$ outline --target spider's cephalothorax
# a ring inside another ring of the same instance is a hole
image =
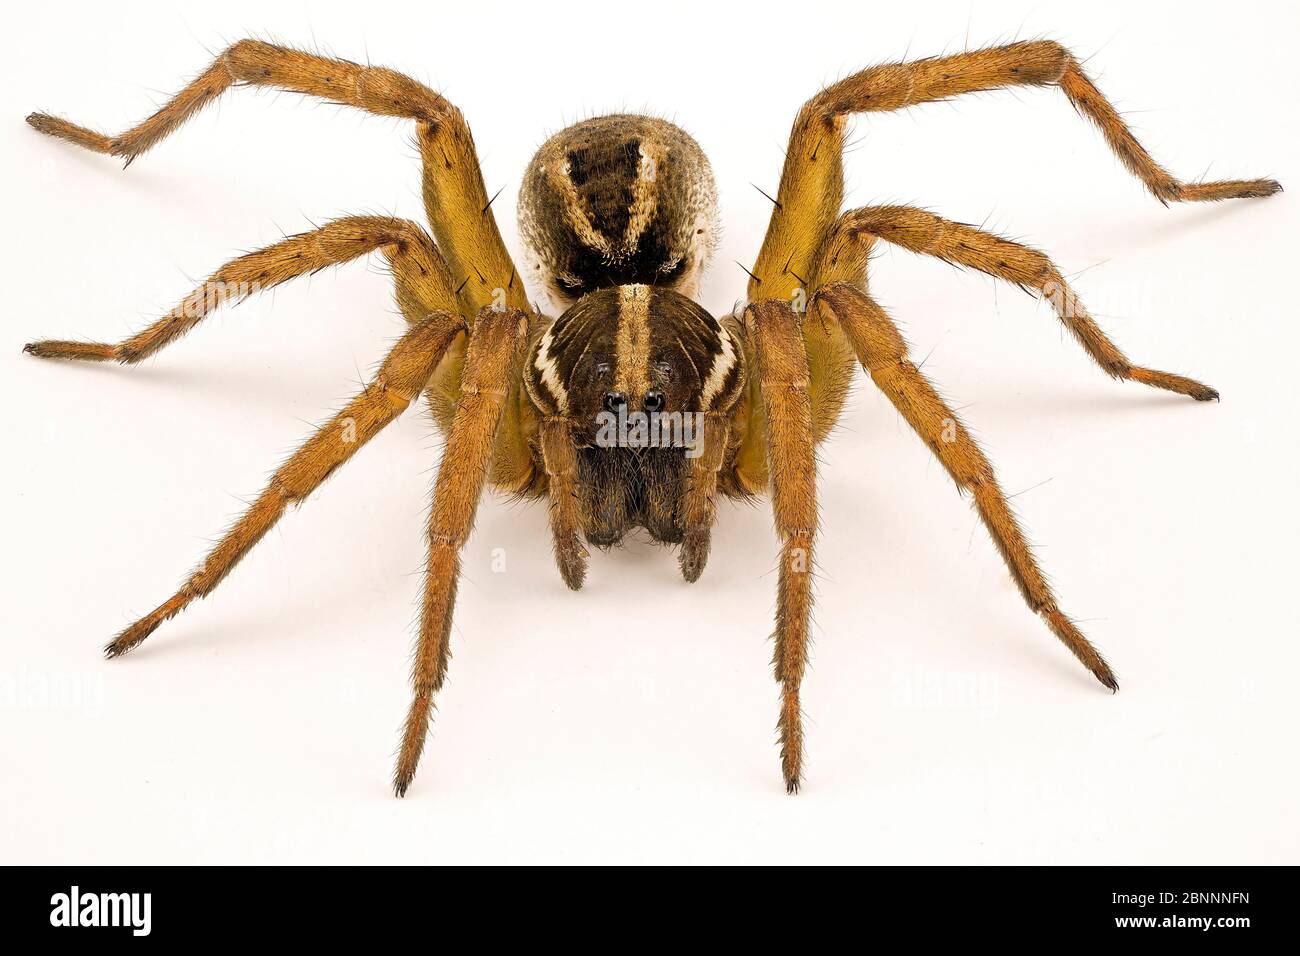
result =
[[[779,725],[783,778],[792,793],[801,781],[803,744],[800,689],[806,661],[817,518],[815,446],[832,431],[856,364],[862,367],[973,502],[1027,604],[1105,687],[1118,687],[1109,665],[1059,606],[981,449],[909,356],[902,334],[867,290],[868,253],[880,241],[977,270],[1043,296],[1081,347],[1108,375],[1208,401],[1218,393],[1195,380],[1133,364],[1095,323],[1053,261],[1039,251],[911,206],[871,206],[843,212],[842,154],[847,117],[1013,86],[1055,86],[1096,126],[1125,165],[1162,203],[1267,196],[1281,189],[1272,179],[1182,183],[1152,159],[1067,49],[1052,41],[1026,42],[862,70],[810,98],[794,122],[765,240],[750,272],[747,307],[719,321],[691,301],[716,239],[715,187],[708,163],[694,140],[669,122],[641,116],[607,116],[576,124],[546,141],[528,168],[520,194],[520,223],[534,277],[564,313],[554,321],[535,311],[497,228],[468,126],[460,112],[439,94],[399,73],[247,39],[233,46],[153,117],[114,138],[42,113],[27,117],[34,129],[131,162],[235,83],[284,89],[415,121],[431,235],[414,221],[372,216],[346,217],[227,263],[166,317],[120,343],[43,340],[26,346],[37,357],[137,363],[175,341],[221,303],[378,250],[391,265],[398,306],[409,326],[369,385],[295,453],[174,595],[107,644],[110,658],[126,653],[197,598],[207,596],[281,517],[423,393],[447,439],[434,490],[413,689],[394,781],[399,796],[408,790],[424,745],[435,695],[445,680],[460,556],[486,482],[511,494],[547,496],[554,556],[566,584],[581,587],[589,555],[581,542],[610,546],[636,526],[678,546],[682,575],[694,582],[705,567],[717,496],[769,492],[780,546],[774,664],[781,691]],[[645,414],[670,427],[645,431],[629,419]]]
[[[644,526],[657,541],[680,542],[684,532],[683,495],[690,477],[691,458],[700,452],[706,416],[727,416],[739,399],[744,382],[743,354],[736,333],[688,298],[667,288],[632,283],[586,293],[549,326],[534,346],[524,369],[528,397],[544,417],[568,420],[577,450],[579,513],[586,540],[601,547],[617,543],[631,529]]]

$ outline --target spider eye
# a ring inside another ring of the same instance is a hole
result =
[[[612,373],[612,364],[607,361],[600,361],[595,366],[594,370],[596,375],[600,377],[607,376]]]
[[[653,369],[662,379],[672,379],[674,368],[670,362],[664,360],[660,360],[653,363]]]

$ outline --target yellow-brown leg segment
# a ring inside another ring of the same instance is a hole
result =
[[[471,333],[461,380],[460,398],[435,481],[429,527],[429,552],[417,647],[412,670],[413,700],[406,720],[393,784],[396,795],[404,795],[414,775],[425,742],[434,696],[444,683],[449,657],[449,639],[460,568],[460,551],[470,533],[491,462],[494,441],[527,332],[528,317],[522,312],[483,310],[478,316]]]
[[[858,72],[824,89],[804,105],[793,127],[771,221],[750,282],[749,298],[788,298],[796,287],[803,287],[819,245],[839,211],[843,190],[841,158],[846,118],[855,113],[897,110],[962,94],[1021,86],[1059,86],[1079,112],[1096,124],[1119,159],[1162,202],[1211,200],[1268,196],[1282,188],[1275,180],[1260,179],[1191,184],[1180,182],[1152,159],[1066,48],[1053,41],[1030,41],[942,57],[874,67]]]
[[[296,235],[225,264],[158,322],[117,344],[48,340],[27,344],[25,351],[38,357],[136,363],[176,341],[224,303],[235,304],[253,293],[268,290],[289,280],[381,250],[388,259],[394,275],[398,305],[409,323],[416,324],[435,311],[457,312],[457,304],[445,262],[427,234],[418,224],[397,218],[360,216],[341,218],[310,232]]]
[[[781,708],[778,726],[781,745],[782,770],[788,793],[796,793],[802,780],[803,744],[800,686],[805,669],[812,600],[811,582],[814,540],[817,520],[815,463],[808,363],[803,344],[802,319],[787,303],[767,301],[750,305],[743,316],[754,348],[759,386],[765,410],[765,432],[774,519],[781,546],[775,636],[774,673],[781,686]]]
[[[960,421],[908,357],[907,346],[891,319],[867,294],[849,285],[834,285],[817,293],[815,307],[829,309],[840,323],[866,371],[931,450],[963,492],[971,492],[980,515],[1029,607],[1044,618],[1050,629],[1102,684],[1114,691],[1119,683],[1099,652],[1061,610],[997,482],[991,465]]]
[[[1131,380],[1205,401],[1220,397],[1214,389],[1184,376],[1135,366],[1098,326],[1053,262],[1043,253],[968,225],[948,221],[919,208],[904,206],[877,206],[848,211],[837,222],[825,246],[831,257],[822,270],[833,274],[842,271],[843,265],[836,257],[860,257],[865,253],[844,247],[854,244],[861,250],[877,237],[915,252],[974,269],[1035,292],[1048,301],[1062,323],[1100,367],[1115,379]]]
[[[729,423],[727,413],[713,412],[701,414],[702,430],[696,437],[696,457],[692,458],[682,505],[683,538],[679,555],[679,564],[685,580],[693,583],[701,576],[709,555],[712,528],[715,520],[718,478],[728,444]]]
[[[567,586],[578,591],[584,583],[589,553],[579,539],[580,519],[576,446],[574,441],[572,420],[562,416],[547,416],[541,424],[541,444],[546,475],[550,526],[556,563]]]
[[[289,505],[301,502],[363,445],[400,414],[421,391],[451,341],[467,327],[457,315],[441,311],[409,331],[395,344],[375,377],[364,390],[307,441],[273,475],[264,491],[224,536],[173,597],[123,631],[104,648],[109,659],[121,655],[145,640],[161,623],[175,616],[195,599],[207,596],[281,517]]]

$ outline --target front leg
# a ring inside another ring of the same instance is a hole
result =
[[[437,474],[428,529],[429,552],[417,647],[412,668],[413,698],[404,727],[393,783],[395,794],[402,797],[410,785],[424,747],[434,696],[444,683],[450,654],[450,633],[460,569],[460,551],[469,536],[491,463],[493,447],[527,330],[527,316],[520,311],[480,312],[470,335],[457,408]]]
[[[802,780],[803,740],[800,687],[805,668],[812,601],[811,585],[813,550],[817,518],[815,464],[808,364],[803,345],[801,316],[784,303],[768,301],[749,306],[743,318],[753,344],[757,367],[756,377],[763,401],[766,443],[774,519],[781,546],[775,636],[774,671],[783,691],[778,725],[783,775],[788,793],[796,793]]]

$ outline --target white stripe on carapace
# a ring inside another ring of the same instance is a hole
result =
[[[704,410],[711,410],[713,401],[723,387],[737,360],[733,341],[728,329],[720,324],[719,328],[721,348],[720,353],[714,356],[710,371],[705,381],[701,397],[701,405]]]
[[[554,323],[545,332],[539,344],[534,362],[535,367],[539,373],[542,382],[555,399],[557,411],[560,415],[568,415],[569,405],[567,391],[561,379],[554,360],[550,353],[553,337]]]

